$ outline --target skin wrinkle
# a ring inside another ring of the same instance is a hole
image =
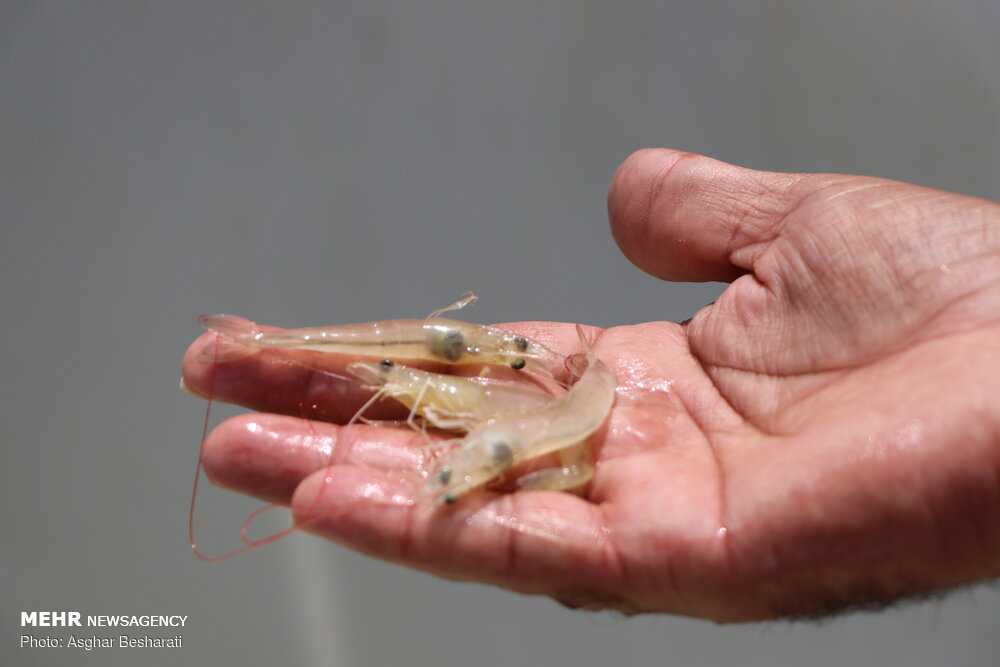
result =
[[[712,379],[709,369],[712,364],[706,364],[701,355],[697,350],[691,337],[687,335],[687,325],[684,330],[686,340],[688,344],[688,351],[692,360],[696,362],[707,382],[715,391],[716,396],[724,403],[731,413],[739,418],[743,425],[749,425],[760,435],[772,435],[758,425],[751,422],[739,411],[733,406]],[[693,422],[707,438],[707,432],[702,421],[694,413],[684,400],[683,392],[677,392],[676,397]]]
[[[766,223],[759,226],[756,234],[746,234],[747,237],[756,240],[728,253],[729,262],[756,273],[754,256],[746,268],[734,261],[733,256],[751,246],[764,245],[763,253],[772,242],[783,236],[789,223],[819,193],[826,197],[825,191],[832,183],[818,175],[802,174],[789,174],[794,180],[782,190],[770,187],[763,178],[757,180],[759,188],[777,196],[779,200],[787,202],[784,207],[776,206],[774,211],[769,212],[770,217],[763,215],[750,217],[759,223]],[[735,227],[743,228],[745,222],[737,220]],[[801,189],[806,191],[801,194],[791,194]],[[775,174],[768,172],[767,176],[780,176],[783,174]]]
[[[853,197],[862,192],[884,188],[898,187],[899,182],[874,177],[845,175],[830,175],[829,180],[821,178],[817,179],[816,187],[811,195],[822,193],[824,199],[824,203],[827,207],[838,199],[845,197]]]
[[[772,372],[764,370],[751,369],[729,364],[710,362],[698,359],[699,363],[710,379],[711,377],[710,371],[715,369],[735,371],[765,378],[781,379],[788,378],[802,378],[821,374],[854,370],[865,364],[850,364],[832,367],[821,370],[816,370],[789,372]],[[760,432],[767,434],[765,430]]]
[[[733,265],[752,272],[754,266],[744,267],[732,261],[733,255],[751,245],[768,244],[780,234],[785,222],[804,202],[798,197],[789,202],[783,191],[791,188],[787,185],[784,190],[770,186],[766,179],[760,177],[756,182],[756,192],[767,192],[768,203],[772,204],[773,208],[766,208],[762,206],[755,206],[753,201],[744,199],[742,208],[731,204],[727,207],[737,209],[737,214],[730,214],[733,219],[724,247],[733,249],[726,252],[727,258]],[[745,240],[742,244],[736,242],[739,237]],[[752,228],[752,233],[747,229]]]
[[[736,287],[732,293],[734,303],[733,307],[743,330],[749,332],[756,332],[760,330],[761,322],[766,329],[773,331],[775,335],[786,336],[786,332],[778,329],[776,318],[772,315],[766,315],[775,309],[774,304],[782,303],[784,299],[782,295],[786,289],[777,273],[771,280],[764,278],[759,271],[750,271],[744,279],[744,284]],[[745,305],[747,299],[752,299],[757,305],[750,309]],[[744,286],[748,282],[752,282],[751,286]],[[765,313],[764,317],[759,316],[760,312]],[[741,296],[743,300],[736,300]]]
[[[989,237],[992,227],[996,227],[995,220],[990,218],[986,211],[981,209],[974,211],[980,219],[976,220],[974,226],[961,225],[961,220],[955,216],[965,212],[943,202],[938,206],[941,210],[940,216],[947,222],[945,230],[937,236],[932,236],[930,227],[918,227],[915,233],[907,236],[919,235],[919,243],[912,242],[911,247],[927,258],[927,266],[919,267],[903,279],[908,283],[914,280],[914,276],[926,273],[938,273],[942,264],[954,268],[984,255],[988,256],[997,252],[995,249],[985,252],[978,251],[983,247],[990,248],[996,246],[996,240]],[[919,215],[922,206],[912,205],[913,215]],[[925,197],[933,203],[940,201],[942,197]],[[940,230],[940,225],[933,230]]]
[[[779,405],[775,405],[773,410],[768,412],[773,421],[778,421],[786,412],[812,397],[835,386],[843,377],[843,372],[850,369],[835,369],[814,373],[805,373],[797,377],[806,377],[811,375],[830,374],[834,376],[818,384],[786,401]],[[774,377],[751,370],[727,366],[713,365],[706,365],[706,371],[714,381],[715,370],[721,370],[747,374],[752,376],[763,375],[767,377]],[[771,437],[783,437],[792,434],[780,432],[776,424],[768,424],[768,428],[764,433]]]
[[[889,224],[875,228],[878,230],[863,237],[870,248],[869,256],[881,258],[881,263],[876,267],[876,278],[892,283],[894,294],[902,295],[906,302],[902,308],[908,311],[914,296],[907,290],[903,277],[896,264],[895,259],[902,248],[909,257],[915,255],[916,246],[908,236],[899,234],[898,225]],[[869,289],[863,293],[869,297],[868,307],[871,312],[880,312],[883,304],[878,300],[873,300],[874,295]],[[870,280],[870,284],[878,284],[876,280]]]
[[[897,283],[899,289],[896,293],[912,294],[913,288],[913,277],[904,277],[893,265],[893,260],[898,252],[899,243],[903,243],[915,250],[922,248],[934,248],[938,246],[939,242],[928,237],[924,228],[918,227],[913,233],[902,236],[898,233],[897,225],[888,227],[879,237],[871,239],[869,245],[883,260],[883,265],[891,269],[888,274],[889,278]],[[909,199],[926,199],[930,196],[923,192],[909,195]],[[923,239],[922,243],[914,245],[912,237],[915,233]],[[876,311],[881,309],[877,303],[870,303],[869,310]],[[935,266],[931,269],[921,269],[916,273],[921,274],[926,271],[937,269],[938,261],[934,261]],[[900,197],[897,202],[904,199]]]
[[[800,297],[795,299],[795,290],[789,290],[787,295],[793,299],[792,310],[806,311],[815,303],[828,304],[824,311],[826,319],[833,312],[841,325],[849,324],[835,296],[838,287],[853,279],[853,269],[845,275],[841,263],[852,269],[857,265],[856,258],[857,254],[852,234],[854,224],[839,217],[817,229],[796,225],[793,238],[783,238],[784,243],[780,248],[784,254],[795,258],[798,271],[794,277],[799,279]],[[837,267],[838,273],[831,273],[830,267]],[[840,257],[848,258],[846,262],[837,262]],[[828,234],[833,236],[832,243]]]
[[[706,427],[684,399],[683,392],[679,392],[677,398],[693,423],[702,433],[718,472],[717,477],[718,491],[717,495],[719,506],[716,524],[717,534],[722,530],[722,539],[723,569],[728,572],[734,571],[736,554],[731,539],[729,523],[728,480],[723,457]],[[772,434],[746,418],[743,414],[736,410],[714,382],[708,368],[691,345],[688,338],[690,355],[698,364],[709,383],[732,412],[743,419],[743,424],[748,425],[757,431],[758,435],[773,436]],[[680,590],[672,559],[668,558],[666,564],[667,579],[675,594],[675,598],[680,598]]]
[[[958,308],[961,303],[978,297],[980,293],[987,292],[993,289],[993,285],[984,285],[957,297],[946,300],[941,306],[927,315],[922,322],[915,323],[910,334],[911,344],[942,339],[954,335],[960,335],[970,331],[995,325],[1000,322],[1000,312],[992,319],[980,320],[966,323],[964,328],[953,328],[949,331],[922,336],[920,334],[930,329],[932,324],[939,320],[947,320],[948,311]],[[908,345],[901,348],[905,349]]]
[[[788,246],[783,234],[779,234],[767,242],[764,246],[752,259],[751,275],[770,292],[775,304],[786,304],[786,308],[794,308],[793,286],[789,284],[789,273],[780,269],[785,265],[780,258],[788,252],[785,248]],[[792,253],[791,257],[795,260],[800,270],[802,269],[799,253]]]
[[[717,478],[718,489],[717,497],[719,505],[716,529],[722,529],[727,528],[728,506],[726,489],[727,485],[727,478],[723,459],[712,437],[710,437],[706,427],[684,399],[682,391],[678,395],[678,399],[694,425],[699,429],[709,450],[718,473]],[[711,381],[706,375],[709,382],[716,390],[719,396],[736,415],[742,416],[732,408]],[[705,367],[701,367],[703,372]]]
[[[670,176],[678,165],[691,159],[698,160],[701,156],[690,152],[682,153],[671,163],[661,168],[655,177],[650,180],[650,185],[647,189],[645,210],[640,220],[643,242],[639,247],[646,248],[655,247],[652,221],[653,217],[652,212],[656,204],[660,200],[661,194]]]
[[[786,414],[791,410],[802,405],[809,399],[823,392],[838,388],[838,383],[845,379],[845,373],[861,370],[863,368],[870,367],[877,362],[880,366],[893,363],[900,356],[913,353],[917,346],[938,342],[946,337],[940,337],[917,341],[912,344],[881,354],[877,360],[867,360],[852,366],[847,366],[829,370],[821,373],[835,373],[836,375],[826,382],[820,384],[795,398],[792,402],[774,411],[775,418]],[[733,368],[737,373],[741,370]],[[754,371],[744,371],[750,373]]]
[[[737,245],[737,238],[744,236],[746,233],[746,227],[745,225],[747,216],[745,211],[737,223],[730,226],[725,243],[725,247],[732,248]],[[732,251],[726,253],[727,258],[731,258],[734,252]],[[730,264],[737,266],[731,262],[730,259]]]
[[[858,185],[848,185],[854,179],[850,177],[838,177],[843,183],[836,191],[831,193],[829,189],[834,187],[833,182],[820,180],[811,188],[809,193],[801,197],[795,206],[791,207],[781,221],[780,227],[772,237],[772,241],[787,237],[791,232],[787,231],[791,220],[797,216],[807,205],[816,205],[819,211],[832,209],[831,204],[841,197],[855,194],[866,190],[884,188],[895,184],[892,182],[862,183]],[[798,235],[803,228],[810,231],[809,237],[818,238],[823,230],[832,227],[842,242],[839,247],[850,248],[853,237],[844,233],[841,225],[834,226],[829,224],[817,230],[809,230],[809,226],[800,221],[796,221],[795,231]],[[866,211],[858,211],[855,216],[851,216],[850,224],[854,225],[853,220]],[[799,247],[799,243],[786,239],[792,247]],[[846,215],[839,214],[836,221],[845,221]],[[805,251],[800,251],[796,254],[807,255]],[[818,196],[819,202],[813,200]],[[821,252],[820,256],[827,256]]]
[[[745,271],[750,275],[754,275],[758,282],[765,284],[764,280],[754,270],[756,261],[762,253],[766,251],[773,239],[773,237],[762,240],[752,242],[734,249],[727,257],[728,261],[735,266]]]
[[[835,332],[836,337],[842,339],[842,344],[853,350],[863,347],[870,347],[871,340],[866,333],[872,327],[866,327],[851,319],[846,315],[844,309],[838,306],[839,299],[835,289],[844,280],[854,280],[853,276],[836,277],[824,276],[824,267],[813,268],[802,261],[810,254],[807,250],[800,252],[791,240],[786,244],[775,243],[772,247],[773,252],[784,254],[783,248],[792,248],[793,252],[788,255],[788,260],[774,259],[775,264],[787,266],[798,264],[797,274],[810,277],[809,282],[798,282],[798,289],[786,290],[785,295],[789,312],[795,314],[816,310],[816,304],[823,304],[820,317],[821,322],[825,321],[826,325],[817,329],[817,333],[828,335]],[[876,302],[869,297],[868,304],[863,312],[873,316],[884,311]],[[820,255],[824,254],[820,245],[812,254]],[[811,235],[818,240],[822,237]],[[808,363],[816,363],[815,359]],[[796,374],[793,370],[788,374]]]
[[[600,543],[602,550],[602,562],[606,563],[607,569],[612,572],[617,580],[625,590],[630,590],[632,583],[632,575],[628,568],[627,561],[622,552],[622,548],[618,541],[618,535],[609,528],[607,519],[602,504],[595,507],[599,520],[595,520],[594,524],[601,536]]]

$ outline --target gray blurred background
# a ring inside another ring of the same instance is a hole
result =
[[[636,147],[666,145],[768,170],[865,172],[1000,200],[1000,6],[993,0],[850,1],[808,4],[789,1],[463,3],[459,2],[0,2],[0,292],[2,304],[0,664],[105,664],[560,665],[996,665],[1000,593],[981,586],[936,601],[809,625],[767,624],[724,628],[691,619],[587,614],[487,587],[447,582],[365,558],[302,534],[213,566],[194,559],[187,542],[186,517],[205,404],[177,391],[181,354],[199,331],[192,319],[200,312],[233,312],[266,323],[293,326],[422,316],[471,288],[483,299],[461,316],[482,322],[546,318],[609,325],[687,317],[718,294],[722,284],[672,285],[645,276],[620,256],[606,228],[605,189],[616,166]],[[19,649],[19,611],[37,608],[99,614],[189,614],[183,649]],[[236,546],[238,525],[257,504],[214,490],[201,496],[198,527],[206,549],[217,553]]]

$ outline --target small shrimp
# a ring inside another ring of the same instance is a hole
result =
[[[424,371],[396,363],[389,358],[377,363],[358,361],[347,366],[346,372],[367,384],[379,388],[380,393],[398,400],[412,411],[408,423],[413,426],[413,415],[420,415],[437,428],[467,432],[487,420],[535,409],[554,399],[553,395],[532,386],[502,382],[488,381],[483,378],[467,378]]]
[[[562,466],[533,472],[519,479],[517,484],[522,488],[562,490],[578,486],[589,480],[593,473],[584,441],[605,422],[613,405],[617,380],[611,369],[597,358],[578,325],[577,330],[586,352],[588,367],[566,394],[534,410],[487,421],[469,433],[427,480],[421,495],[432,497],[435,503],[455,503],[460,495],[489,482],[520,462],[554,452],[561,452]]]
[[[353,355],[425,360],[454,365],[463,364],[505,365],[515,369],[537,370],[552,380],[551,369],[563,361],[561,356],[528,338],[498,329],[437,317],[444,311],[460,308],[476,299],[471,293],[467,297],[423,320],[399,320],[317,328],[285,330],[265,330],[247,319],[226,315],[201,315],[198,323],[219,335],[205,360],[211,362],[213,368],[202,435],[202,449],[208,432],[209,414],[215,382],[215,367],[218,363],[252,353],[255,348],[303,349]],[[411,409],[410,424],[416,413],[435,426],[467,431],[500,416],[533,410],[555,399],[553,395],[532,387],[478,378],[466,378],[434,374],[407,368],[385,358],[380,364],[353,363],[348,369],[354,377],[370,383],[378,391],[348,423],[353,423],[383,393],[399,400]],[[209,557],[201,552],[195,541],[194,528],[195,507],[203,455],[201,451],[196,469],[189,512],[189,535],[191,548],[199,558],[210,561],[221,560],[280,538],[297,529],[297,525],[260,540],[251,540],[247,535],[247,526],[260,514],[275,505],[265,506],[247,517],[241,530],[244,546],[221,556]],[[338,377],[344,377],[301,359],[288,359],[290,363],[298,364]]]
[[[505,365],[518,370],[530,366],[550,375],[550,368],[563,361],[559,355],[546,347],[523,336],[492,327],[443,318],[397,320],[319,327],[266,331],[247,319],[225,314],[204,314],[198,317],[198,323],[205,328],[228,338],[242,346],[261,348],[290,348],[373,357],[432,361],[453,365],[468,364]]]

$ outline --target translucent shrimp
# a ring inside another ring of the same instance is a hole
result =
[[[463,494],[487,483],[520,462],[554,452],[561,452],[562,466],[530,473],[519,479],[517,484],[522,488],[563,490],[581,485],[590,479],[594,471],[583,442],[605,422],[613,405],[617,380],[611,369],[597,358],[578,326],[578,333],[586,351],[587,368],[564,396],[554,399],[542,407],[486,422],[469,433],[454,450],[447,453],[443,461],[427,479],[421,494],[437,503],[453,503]]]
[[[437,428],[467,432],[488,420],[535,409],[554,399],[552,395],[533,386],[488,380],[484,378],[466,378],[429,372],[413,368],[386,359],[377,363],[358,361],[347,366],[347,372],[364,383],[379,388],[380,394],[392,397],[412,410],[408,424],[413,425],[413,416],[418,415]]]
[[[453,365],[467,364],[506,365],[516,369],[531,367],[549,375],[550,368],[563,361],[560,356],[546,347],[523,336],[492,327],[438,317],[425,319],[394,320],[332,326],[266,331],[251,321],[237,316],[218,314],[207,314],[197,317],[200,325],[223,336],[242,346],[261,348],[292,348],[371,357],[431,361]]]
[[[215,384],[215,368],[218,363],[267,347],[324,351],[349,355],[423,359],[448,364],[493,364],[509,366],[514,369],[539,369],[551,380],[551,368],[564,360],[547,348],[524,337],[498,329],[437,317],[445,310],[459,308],[475,299],[471,292],[467,297],[423,320],[401,320],[309,329],[267,331],[248,320],[230,315],[203,315],[198,318],[199,324],[219,335],[205,358],[213,367],[208,393],[210,407]],[[379,391],[350,421],[354,422],[381,393],[398,399],[411,409],[411,417],[419,413],[435,426],[466,431],[501,415],[531,410],[555,399],[551,394],[522,384],[500,383],[482,378],[466,378],[428,373],[386,360],[379,364],[354,363],[349,367],[354,377],[368,383]],[[207,557],[195,543],[194,527],[195,507],[203,455],[201,451],[196,469],[189,512],[189,536],[192,549],[199,558],[210,561],[221,560],[280,538],[298,529],[298,524],[263,539],[250,540],[247,530],[254,518],[276,505],[265,506],[247,517],[241,530],[244,546],[221,556]],[[288,358],[289,363],[298,364],[341,378],[345,377],[302,359]],[[203,449],[208,429],[210,408],[206,408],[202,437]],[[187,390],[182,379],[180,388]]]

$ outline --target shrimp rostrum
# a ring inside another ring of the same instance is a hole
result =
[[[553,453],[560,453],[561,466],[528,473],[517,481],[519,488],[562,490],[585,484],[594,475],[585,441],[606,421],[614,402],[617,380],[611,369],[597,358],[578,326],[578,333],[586,351],[587,367],[575,384],[561,397],[552,399],[543,406],[523,412],[488,420],[472,430],[455,448],[445,453],[443,460],[428,476],[421,495],[429,497],[436,503],[454,503],[464,493],[487,484],[521,462]]]

